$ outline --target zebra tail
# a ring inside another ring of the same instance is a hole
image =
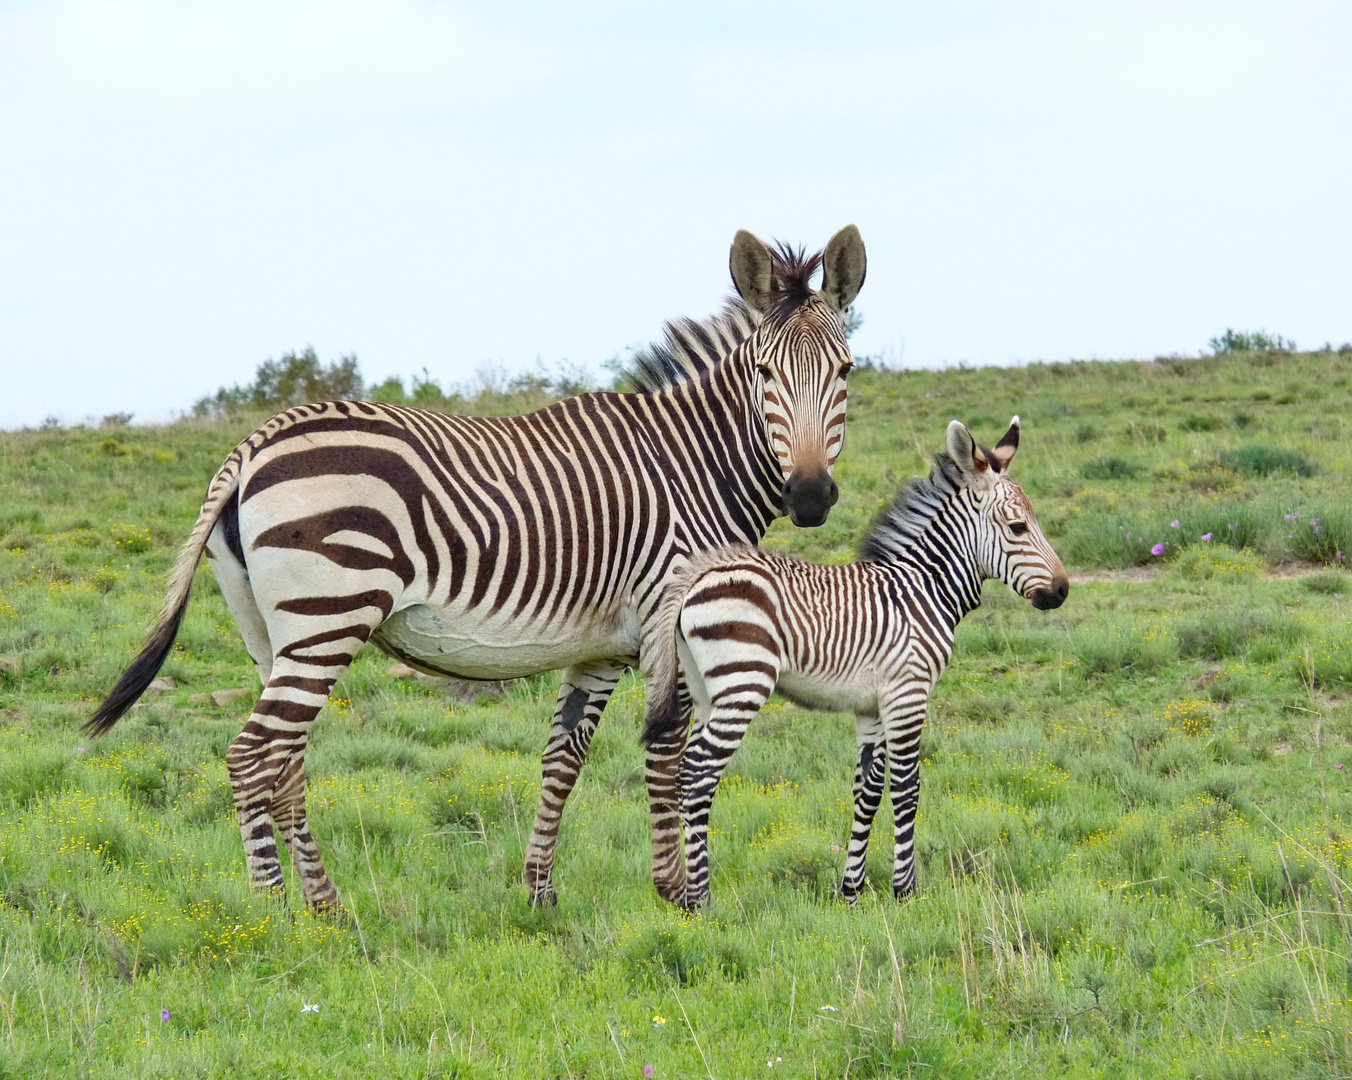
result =
[[[83,727],[85,732],[96,737],[106,734],[145,691],[160,669],[172,648],[185,613],[196,568],[211,532],[226,505],[238,492],[242,456],[236,448],[212,480],[194,528],[175,561],[169,580],[163,607],[143,647],[96,711]]]
[[[688,570],[677,575],[667,588],[660,605],[650,645],[651,659],[646,671],[647,703],[644,728],[640,739],[645,746],[667,741],[667,737],[680,726],[682,720],[679,697],[680,669],[677,641],[678,624],[684,601],[693,579]]]

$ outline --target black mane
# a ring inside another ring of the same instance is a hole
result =
[[[764,317],[780,323],[805,303],[813,293],[811,278],[822,265],[823,253],[805,254],[804,249],[777,242],[772,249],[773,275],[769,309],[765,315],[757,314],[738,297],[730,298],[720,312],[701,321],[686,318],[674,320],[665,324],[663,340],[637,352],[623,372],[624,379],[639,393],[653,393],[699,377],[717,366],[740,344],[751,335]]]
[[[921,536],[962,486],[960,469],[947,452],[936,454],[930,477],[909,482],[889,506],[879,513],[866,532],[860,544],[859,559],[866,562],[889,562]]]

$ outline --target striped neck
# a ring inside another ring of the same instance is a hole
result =
[[[951,617],[954,626],[981,603],[981,589],[986,576],[981,569],[976,540],[976,515],[969,488],[962,484],[956,464],[945,454],[937,456],[930,478],[910,484],[873,523],[860,546],[860,561],[897,566],[923,581],[936,604]]]
[[[668,479],[700,512],[690,516],[690,524],[700,529],[702,541],[717,544],[736,540],[757,544],[773,520],[784,514],[782,503],[783,474],[769,443],[764,420],[763,384],[752,358],[752,341],[745,341],[715,367],[695,378],[650,395],[655,411],[678,438],[668,442],[668,454],[678,452],[687,457],[687,468],[671,468]]]

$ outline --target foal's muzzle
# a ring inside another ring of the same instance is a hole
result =
[[[1028,598],[1038,610],[1049,610],[1058,608],[1064,603],[1068,596],[1070,585],[1068,578],[1064,575],[1054,578],[1050,586],[1036,589]]]

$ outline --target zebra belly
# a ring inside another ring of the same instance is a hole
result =
[[[425,605],[416,605],[393,613],[372,636],[371,641],[388,653],[424,670],[470,679],[506,679],[532,675],[589,660],[637,656],[639,640],[638,618],[627,612],[618,617],[575,620],[564,626],[523,626],[514,622],[476,619],[473,614],[458,613]]]
[[[783,696],[804,707],[833,712],[849,711],[858,715],[877,716],[877,687],[862,678],[811,675],[784,670],[780,675],[775,689]]]

